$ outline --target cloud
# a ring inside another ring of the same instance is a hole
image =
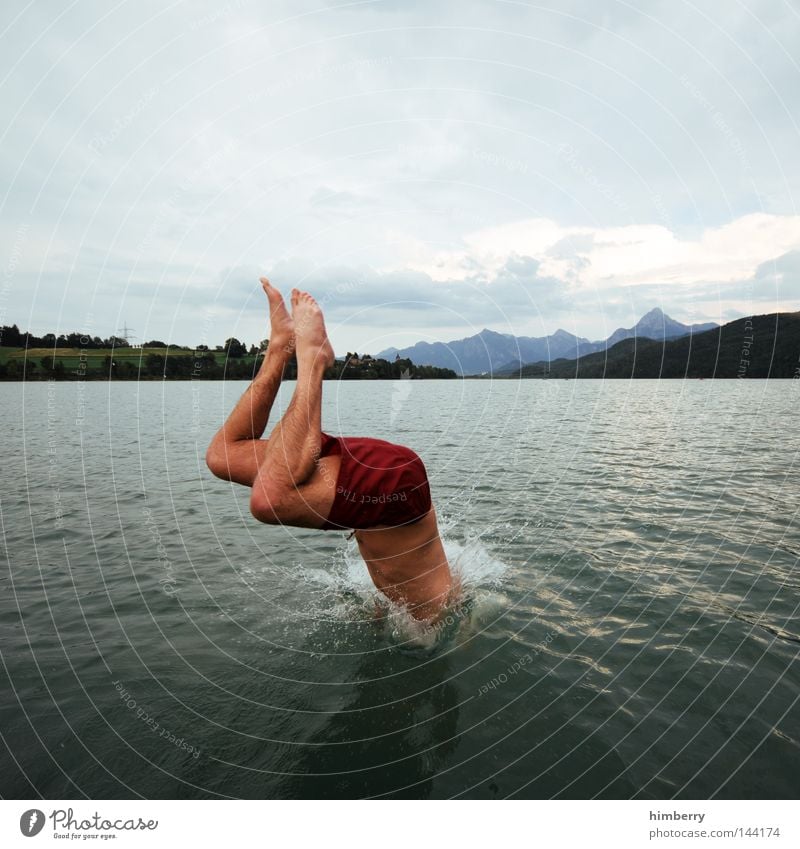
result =
[[[800,216],[780,216],[757,213],[742,217],[719,227],[707,228],[696,239],[682,239],[665,227],[658,225],[637,225],[591,228],[562,226],[551,220],[533,219],[517,221],[468,234],[463,240],[467,247],[459,251],[434,252],[426,263],[418,263],[414,266],[434,277],[457,276],[466,279],[473,275],[476,262],[485,272],[497,274],[519,251],[536,258],[537,268],[546,276],[573,282],[584,290],[622,285],[641,286],[654,284],[687,285],[710,279],[733,282],[752,276],[763,264],[793,248],[800,248]]]
[[[497,322],[497,329],[534,335],[564,321],[593,339],[603,335],[603,322],[656,297],[664,310],[735,311],[768,291],[783,305],[797,296],[798,218],[795,214],[798,71],[792,52],[800,37],[800,18],[781,8],[733,9],[719,22],[702,5],[655,2],[627,6],[608,0],[573,0],[547,7],[518,3],[413,3],[327,4],[208,2],[166,8],[154,2],[107,8],[89,0],[55,18],[35,3],[8,20],[0,95],[5,121],[0,178],[6,190],[0,216],[1,264],[14,270],[4,278],[5,317],[49,328],[82,325],[89,300],[102,335],[115,331],[118,316],[149,336],[191,342],[209,304],[253,337],[264,336],[257,277],[268,271],[289,287],[302,281],[330,295],[330,315],[352,334],[351,348],[382,326],[393,333],[400,324],[433,334]],[[770,281],[770,263],[783,257],[779,282]]]

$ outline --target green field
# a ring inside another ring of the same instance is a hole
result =
[[[150,354],[174,357],[194,357],[195,351],[173,348],[169,349],[157,347],[137,348],[115,348],[89,349],[63,348],[31,348],[27,350],[27,358],[39,365],[44,357],[55,356],[56,361],[62,361],[66,369],[77,367],[83,359],[88,369],[98,369],[102,367],[106,356],[113,356],[115,363],[129,362],[138,366]],[[0,365],[12,360],[23,361],[26,357],[26,349],[17,347],[0,347]],[[213,353],[218,363],[225,363],[226,355],[221,351],[203,352],[204,353]],[[238,358],[241,363],[252,363],[254,358],[250,356]]]
[[[117,348],[102,348],[94,349],[37,347],[27,349],[0,345],[0,380],[158,380],[252,380],[262,361],[261,356],[228,357],[225,351],[197,351],[175,347]],[[393,361],[377,359],[355,365],[340,359],[325,372],[325,379],[364,380],[397,379],[410,376],[416,379],[456,378],[455,371],[428,366],[416,366],[408,359]],[[289,381],[297,379],[297,363],[291,360],[284,365],[283,377]]]

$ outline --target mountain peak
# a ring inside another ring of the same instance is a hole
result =
[[[477,335],[479,338],[486,339],[484,338],[504,337],[508,335],[502,334],[484,327]]]
[[[638,331],[647,330],[666,332],[671,332],[680,327],[684,327],[680,323],[675,321],[669,316],[659,307],[654,307],[639,320],[633,328]]]
[[[639,337],[660,340],[670,339],[709,329],[715,325],[685,325],[672,319],[659,307],[654,307],[640,319],[634,327],[618,329],[605,340],[592,342],[560,328],[550,335],[539,337],[520,337],[495,331],[485,327],[478,333],[465,339],[431,343],[422,342],[399,351],[400,357],[409,357],[417,365],[432,365],[449,368],[461,374],[500,373],[518,367],[518,363],[530,363],[552,361],[559,359],[573,360],[584,355],[608,349],[622,340]],[[394,359],[396,349],[389,349]],[[377,356],[386,358],[386,354],[382,352]]]

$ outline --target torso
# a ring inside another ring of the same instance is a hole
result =
[[[407,605],[412,615],[419,619],[431,619],[443,610],[453,598],[456,589],[438,529],[435,511],[432,507],[430,512],[422,519],[412,524],[399,527],[383,527],[357,530],[355,536],[362,556],[377,587],[395,603]]]
[[[355,535],[360,553],[377,588],[393,601],[408,607],[413,616],[420,619],[432,619],[456,599],[460,589],[451,572],[439,533],[435,510],[432,506],[427,515],[417,522],[397,527],[382,526],[356,530]],[[298,527],[318,528],[326,523],[333,504],[341,458],[340,454],[330,454],[320,457],[311,480],[294,492],[292,513],[287,511],[285,522]]]

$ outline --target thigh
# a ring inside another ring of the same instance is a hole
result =
[[[302,484],[286,491],[281,497],[280,516],[283,523],[299,527],[321,528],[328,518],[335,498],[337,478],[341,461],[341,455],[328,455],[318,459],[312,476]]]

